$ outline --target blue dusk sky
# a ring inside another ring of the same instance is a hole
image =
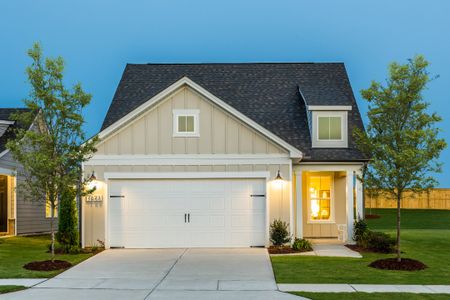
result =
[[[204,0],[114,1],[79,1],[16,0],[0,2],[0,107],[24,106],[21,101],[28,96],[29,87],[26,82],[25,67],[31,62],[25,53],[35,41],[41,42],[45,55],[54,56],[61,55],[66,61],[66,84],[81,82],[85,90],[93,95],[92,102],[85,112],[85,129],[89,136],[98,132],[126,63],[172,62],[345,62],[354,91],[363,116],[368,109],[359,91],[369,86],[371,80],[384,81],[387,75],[387,65],[394,61],[403,62],[417,54],[423,54],[431,63],[429,70],[440,77],[432,82],[425,93],[431,111],[436,111],[445,119],[440,125],[443,137],[450,141],[450,15],[450,1],[379,0],[375,1],[347,0],[312,1],[308,0],[276,1],[225,0],[221,1]],[[444,173],[437,176],[442,187],[450,187],[450,151],[446,149],[441,158],[444,163]]]

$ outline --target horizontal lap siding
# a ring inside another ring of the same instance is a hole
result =
[[[17,234],[28,234],[46,232],[50,231],[50,219],[45,218],[45,203],[42,201],[28,201],[21,192],[21,185],[25,179],[20,174],[22,170],[19,169],[16,181],[16,187],[17,185],[16,193],[17,215]],[[11,153],[8,153],[0,159],[0,167],[11,169],[18,169],[20,166],[12,157]],[[57,224],[56,219],[54,224]]]

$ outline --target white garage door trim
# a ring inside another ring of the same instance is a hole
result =
[[[109,195],[108,187],[111,183],[111,180],[118,179],[221,179],[258,178],[266,180],[266,188],[265,218],[266,246],[269,246],[269,222],[270,211],[269,186],[268,182],[270,178],[270,171],[258,171],[256,172],[163,172],[159,173],[151,172],[108,172],[104,173],[104,177],[107,184],[105,191],[105,203],[104,207],[105,211],[105,248],[110,248],[109,233],[110,228],[109,223],[109,210],[108,205],[109,199],[108,195]]]

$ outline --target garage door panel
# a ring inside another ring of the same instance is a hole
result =
[[[123,195],[125,198],[111,198],[108,206],[109,220],[109,238],[111,246],[122,246],[132,248],[171,247],[244,247],[265,245],[265,197],[255,198],[251,197],[252,193],[265,193],[265,182],[261,179],[229,179],[225,180],[217,179],[191,179],[189,180],[113,180],[110,184],[110,195]],[[190,220],[185,220],[184,214],[190,214]]]

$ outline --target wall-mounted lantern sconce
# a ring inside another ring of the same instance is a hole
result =
[[[283,179],[280,173],[280,170],[277,171],[277,176],[275,178],[276,181],[283,181]]]

